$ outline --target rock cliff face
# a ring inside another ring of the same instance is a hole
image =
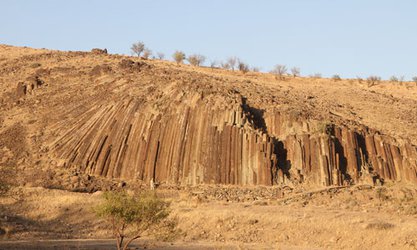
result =
[[[275,179],[276,183],[286,183],[289,179],[321,185],[344,185],[350,183],[366,182],[371,183],[386,180],[417,182],[417,152],[416,147],[407,142],[400,144],[387,136],[383,136],[376,132],[364,127],[358,130],[353,130],[346,127],[314,121],[300,120],[291,116],[275,113],[266,118],[268,132],[273,136],[280,139],[278,150],[275,151],[278,159],[278,173]]]
[[[251,72],[246,73],[203,67],[195,67],[158,60],[151,60],[107,54],[103,49],[90,52],[64,52],[0,46],[0,81],[2,85],[0,96],[0,134],[7,138],[0,148],[0,162],[28,167],[38,168],[73,167],[92,175],[144,181],[148,183],[152,178],[161,183],[191,185],[203,183],[213,184],[260,185],[286,185],[290,183],[302,183],[315,186],[344,185],[351,183],[376,183],[390,180],[417,183],[417,88],[414,83],[385,83],[371,87],[350,79],[334,82],[329,79],[315,79],[300,77],[278,80],[270,74]],[[11,128],[19,128],[25,136],[21,140],[21,159],[10,160],[15,138]]]
[[[266,134],[255,128],[241,106],[237,105],[233,109],[212,110],[199,100],[194,107],[183,106],[174,113],[161,115],[141,112],[141,103],[134,100],[124,102],[95,109],[81,117],[73,126],[71,130],[56,142],[55,149],[62,159],[69,159],[68,164],[80,166],[83,171],[93,174],[116,178],[122,178],[146,180],[153,178],[159,182],[189,184],[212,183],[235,184],[271,184],[272,177],[271,172],[276,164],[276,156],[274,152],[274,141]]]
[[[67,159],[67,164],[78,166],[81,170],[91,174],[115,178],[136,179],[148,181],[152,178],[159,182],[174,184],[206,184],[269,185],[297,182],[320,186],[343,185],[362,182],[377,183],[385,180],[417,182],[417,149],[409,143],[399,144],[394,140],[364,127],[356,130],[290,115],[274,111],[267,112],[249,106],[243,97],[237,94],[233,98],[235,104],[225,108],[214,109],[204,101],[203,97],[196,96],[197,101],[192,105],[178,104],[162,113],[144,112],[146,105],[135,99],[125,100],[113,104],[96,106],[74,121],[69,131],[57,140],[54,147],[60,158]]]

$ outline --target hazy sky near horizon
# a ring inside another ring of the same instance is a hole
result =
[[[343,77],[378,75],[386,79],[393,75],[404,76],[408,79],[417,75],[417,0],[275,0],[259,0],[255,1],[243,0],[144,0],[140,1],[84,0],[0,0],[0,43],[13,45],[64,50],[89,50],[96,47],[108,49],[110,53],[130,54],[130,47],[133,42],[142,41],[154,52],[164,52],[169,60],[174,50],[182,50],[187,54],[199,53],[207,57],[207,64],[214,59],[220,61],[232,56],[237,56],[250,65],[260,67],[262,71],[269,71],[275,64],[285,64],[290,68],[294,66],[300,67],[302,75],[320,73],[324,76],[338,74]]]

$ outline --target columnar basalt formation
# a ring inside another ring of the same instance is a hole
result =
[[[114,178],[122,178],[143,180],[147,181],[153,178],[159,182],[183,184],[217,183],[228,184],[255,184],[272,185],[271,172],[276,163],[275,158],[273,140],[267,135],[252,127],[242,109],[238,106],[232,110],[221,110],[213,111],[203,104],[199,104],[194,108],[184,106],[177,112],[165,115],[140,112],[144,105],[134,100],[124,102],[106,106],[94,108],[78,119],[67,133],[57,140],[55,150],[61,158],[68,159],[67,164],[79,166],[82,170],[88,173]]]
[[[89,174],[115,178],[148,181],[154,178],[156,182],[189,185],[204,183],[247,185],[286,185],[297,182],[316,186],[347,185],[352,183],[394,181],[417,183],[417,89],[405,82],[401,85],[383,84],[369,88],[360,83],[347,80],[329,84],[329,79],[292,78],[281,81],[269,74],[250,72],[243,74],[214,68],[196,67],[159,60],[151,60],[108,54],[103,50],[88,52],[64,52],[18,48],[0,45],[0,80],[3,89],[0,95],[0,133],[17,124],[28,133],[23,143],[28,145],[20,163],[35,167],[75,167]],[[1,150],[9,153],[8,146]]]
[[[344,185],[363,181],[374,182],[386,180],[398,181],[417,182],[417,148],[409,143],[400,144],[390,137],[381,135],[376,132],[366,128],[355,130],[342,126],[337,126],[317,121],[309,121],[276,112],[269,115],[266,119],[266,124],[270,136],[278,138],[282,141],[282,146],[277,150],[278,166],[279,171],[275,177],[276,183],[283,183],[293,180],[326,186],[331,185]],[[367,181],[366,177],[370,177]]]

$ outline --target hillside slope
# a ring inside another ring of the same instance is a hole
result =
[[[354,80],[333,81],[329,79],[291,78],[276,80],[273,75],[253,72],[245,73],[175,64],[171,62],[89,52],[65,52],[24,48],[0,45],[0,165],[17,166],[21,169],[70,169],[91,175],[149,182],[153,178],[158,182],[172,184],[188,184],[211,183],[248,185],[257,184],[268,185],[298,183],[316,186],[340,185],[363,182],[376,183],[389,180],[417,183],[417,86],[413,83],[398,83],[384,82],[372,87]]]

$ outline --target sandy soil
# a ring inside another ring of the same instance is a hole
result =
[[[176,233],[169,237],[144,237],[145,241],[139,241],[139,245],[151,248],[178,246],[191,249],[197,245],[206,246],[216,246],[216,249],[289,249],[293,248],[306,249],[415,249],[417,245],[417,189],[407,186],[380,187],[360,186],[345,188],[330,188],[308,191],[261,187],[245,188],[218,186],[200,186],[192,188],[161,187],[157,191],[159,196],[171,201],[172,214],[178,221]],[[40,188],[18,188],[13,190],[14,196],[1,201],[2,216],[1,224],[5,232],[2,236],[3,240],[75,239],[94,239],[111,238],[109,228],[104,221],[96,218],[90,208],[101,200],[101,192],[90,194]],[[3,244],[9,244],[6,240]]]

